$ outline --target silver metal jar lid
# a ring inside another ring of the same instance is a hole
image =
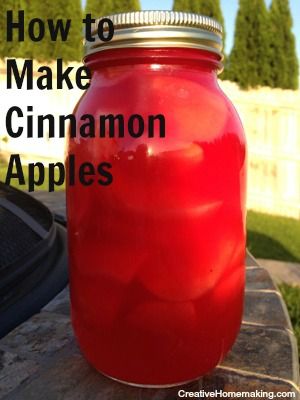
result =
[[[110,49],[140,47],[144,48],[165,47],[185,47],[206,50],[217,54],[222,58],[222,27],[218,22],[211,18],[198,14],[182,12],[168,11],[139,11],[133,12],[121,13],[107,16],[97,19],[92,28],[92,33],[95,39],[94,42],[85,41],[85,55],[87,55]],[[108,42],[104,42],[99,39],[97,32],[99,21],[103,18],[108,18],[113,22],[115,30],[112,40]]]

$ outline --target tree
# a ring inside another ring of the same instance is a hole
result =
[[[17,16],[18,10],[23,9],[21,4],[21,0],[7,0],[0,2],[0,35],[1,39],[0,44],[0,58],[11,57],[21,57],[20,50],[20,43],[16,34],[14,35],[14,39],[11,43],[6,40],[7,36],[6,27],[7,11],[12,10],[13,12],[14,20]]]
[[[111,14],[113,9],[112,2],[114,0],[87,0],[86,4],[85,13],[88,14],[88,13],[92,14],[92,17],[97,19],[99,17]]]
[[[227,62],[227,68],[226,77],[238,83],[242,88],[246,88],[259,86],[270,85],[271,81],[270,51],[269,40],[269,15],[264,0],[240,0],[239,4],[239,8],[236,19],[234,42],[233,48]]]
[[[295,38],[292,32],[292,25],[293,23],[288,0],[273,0],[270,9],[270,30],[271,34],[270,39],[271,54],[270,61],[272,68],[272,86],[287,89],[298,89],[299,81],[299,66],[296,51]]]
[[[190,2],[191,4],[190,0],[174,0],[173,9],[175,11],[180,11],[191,12],[190,7],[191,7]]]
[[[28,31],[25,27],[25,39],[24,42],[19,43],[19,56],[22,58],[34,58],[35,54],[35,49],[37,49],[37,53],[39,53],[42,47],[46,45],[44,41],[42,42],[33,42],[28,35]],[[34,18],[40,18],[38,11],[38,6],[39,0],[32,0],[29,2],[25,0],[20,0],[20,9],[24,10],[25,16],[24,15],[25,24],[26,28],[30,21]]]
[[[6,10],[13,10],[13,20],[17,20],[19,10],[24,10],[25,16],[25,38],[24,42],[18,42],[16,32],[13,43],[2,40],[0,44],[0,58],[11,57],[34,58],[40,61],[50,61],[61,57],[65,61],[79,61],[82,53],[82,12],[80,0],[57,0],[54,2],[51,0],[30,0],[7,0],[0,2],[0,16],[1,20],[0,29],[1,37],[6,39],[6,23],[2,23],[6,18]],[[63,42],[58,36],[57,41],[51,42],[49,32],[45,23],[45,35],[41,42],[33,42],[29,37],[27,28],[29,21],[34,18],[38,18],[44,21],[48,19],[53,19],[55,24],[56,20],[61,18],[64,22],[68,19],[71,19],[71,26],[67,41]]]
[[[139,0],[112,0],[112,4],[113,8],[112,12],[114,13],[125,12],[134,11],[138,11],[141,9]]]
[[[98,18],[103,16],[122,12],[137,11],[141,9],[139,0],[87,0],[86,9],[86,13],[91,13],[93,18]]]
[[[32,3],[35,4],[34,11],[36,17],[43,20],[52,19],[55,23],[58,19],[62,19],[65,26],[67,18],[71,20],[71,25],[68,36],[67,41],[62,41],[61,37],[59,34],[56,41],[52,41],[48,29],[45,30],[45,37],[41,43],[32,43],[31,49],[32,57],[40,61],[50,61],[61,57],[65,62],[72,61],[80,61],[82,54],[82,12],[80,0],[56,0],[55,4],[52,0],[33,0]]]

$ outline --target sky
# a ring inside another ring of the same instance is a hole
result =
[[[226,37],[226,46],[225,51],[228,55],[233,44],[234,31],[235,21],[238,5],[238,0],[221,0],[221,5],[225,21]],[[298,56],[300,59],[300,0],[290,0],[290,5],[294,22],[293,30],[296,37],[297,49]],[[172,8],[173,0],[141,0],[142,9],[147,10],[147,9],[156,10],[168,10]],[[270,6],[271,0],[266,0],[266,4]],[[85,0],[81,1],[85,4]]]

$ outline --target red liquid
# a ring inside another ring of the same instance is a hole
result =
[[[150,385],[165,385],[187,381],[205,374],[221,361],[232,345],[239,331],[242,313],[244,282],[245,231],[245,142],[241,124],[233,107],[217,86],[214,70],[215,56],[196,50],[111,50],[91,57],[88,61],[94,70],[92,85],[75,110],[78,118],[83,114],[123,114],[125,119],[134,114],[140,114],[146,119],[149,114],[163,114],[166,119],[166,138],[146,138],[134,139],[127,135],[122,139],[90,139],[70,140],[68,153],[75,154],[78,163],[89,161],[97,165],[103,161],[111,162],[114,181],[108,188],[95,184],[89,187],[78,185],[68,188],[69,245],[70,253],[72,316],[74,329],[83,353],[98,370],[112,377],[132,383]],[[121,61],[125,53],[127,61]],[[95,64],[98,58],[103,64]]]

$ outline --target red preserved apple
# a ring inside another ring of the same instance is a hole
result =
[[[108,48],[97,48],[87,54],[84,62],[92,71],[92,84],[74,111],[79,120],[82,114],[122,114],[126,119],[136,113],[146,118],[150,114],[163,114],[166,122],[166,137],[141,137],[136,139],[125,133],[124,138],[70,139],[68,149],[79,160],[89,160],[95,164],[100,160],[112,164],[113,183],[109,186],[69,187],[67,193],[72,312],[73,326],[82,351],[90,362],[101,372],[116,379],[133,384],[152,386],[172,385],[194,379],[208,372],[220,362],[231,347],[239,331],[243,306],[245,239],[245,185],[246,163],[245,139],[241,123],[233,106],[217,85],[217,72],[221,67],[221,55],[216,49],[205,44],[201,35],[207,33],[215,36],[216,44],[220,35],[213,20],[210,33],[198,15],[198,26],[171,26],[178,41],[176,48],[153,35],[154,44],[145,48],[144,43],[135,38],[136,47],[112,45]],[[178,36],[185,27],[189,35],[200,35],[198,48],[188,36]],[[164,35],[164,26],[154,24],[152,28]],[[144,22],[137,26],[140,34],[147,30]],[[117,25],[121,36],[123,27]],[[188,19],[190,14],[181,14]]]

